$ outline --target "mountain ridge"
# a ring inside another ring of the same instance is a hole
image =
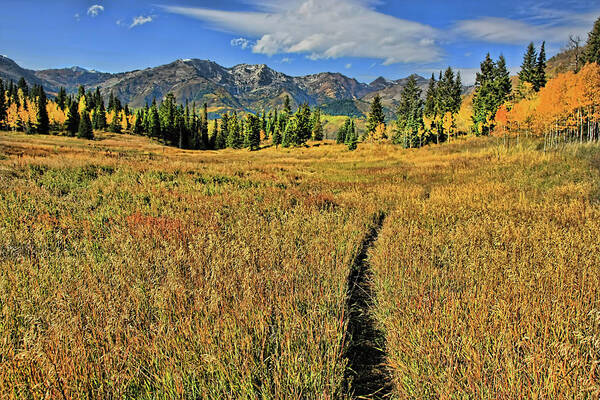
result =
[[[273,69],[265,64],[238,64],[228,68],[210,60],[192,59],[179,59],[167,64],[120,73],[101,72],[76,66],[56,69],[32,70],[23,68],[8,57],[0,56],[0,79],[16,81],[22,77],[30,84],[43,85],[49,93],[56,93],[61,86],[73,94],[81,84],[88,89],[99,87],[102,94],[106,99],[112,92],[123,102],[135,107],[141,107],[155,98],[159,101],[168,93],[173,93],[177,101],[183,103],[187,101],[199,104],[206,102],[213,111],[260,111],[266,108],[281,106],[287,94],[295,105],[306,102],[312,106],[328,105],[332,110],[336,110],[336,103],[347,104],[353,102],[357,113],[365,112],[365,102],[370,100],[377,94],[381,95],[383,104],[389,109],[393,109],[399,100],[401,91],[409,77],[391,81],[381,76],[370,83],[364,83],[338,72],[324,72],[300,76],[291,76]],[[425,92],[428,80],[417,75],[418,84]]]

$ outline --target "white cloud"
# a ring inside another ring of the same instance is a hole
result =
[[[164,6],[167,11],[200,19],[218,28],[258,39],[252,46],[252,52],[269,55],[291,53],[307,54],[310,59],[325,59],[345,57],[371,58],[383,60],[383,64],[433,62],[441,59],[442,52],[437,43],[439,32],[430,26],[380,13],[374,9],[375,0],[252,0],[260,10],[255,12],[242,12],[222,11],[204,8]]]
[[[239,38],[235,39],[232,39],[230,43],[232,46],[236,47],[240,47],[244,50],[251,46],[252,44],[252,42],[247,39],[243,38]]]
[[[134,18],[133,17],[133,21],[129,28],[133,28],[137,26],[140,26],[153,21],[153,16],[139,16]]]
[[[352,68],[352,64],[350,63],[349,63],[345,65],[345,68],[348,69]]]
[[[585,37],[596,19],[600,11],[581,13],[570,13],[553,10],[544,10],[543,14],[531,16],[525,20],[491,17],[483,17],[475,19],[459,21],[454,30],[460,35],[473,39],[496,43],[522,45],[532,41],[537,42],[546,41],[552,43],[562,43],[567,41],[570,34],[574,34]]]
[[[104,7],[96,4],[89,7],[86,14],[94,18],[95,17],[97,17],[100,13],[104,11]]]
[[[283,59],[282,57],[281,63],[291,63],[293,60],[292,59],[288,57],[284,57]]]
[[[76,13],[74,16],[74,18],[77,19],[75,20],[79,22],[81,19],[81,17],[79,13]]]

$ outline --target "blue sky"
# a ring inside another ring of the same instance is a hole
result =
[[[78,66],[110,72],[119,72],[164,64],[182,58],[210,59],[228,67],[241,63],[264,63],[291,76],[327,71],[340,72],[367,83],[380,75],[393,80],[415,72],[425,76],[449,65],[462,71],[466,82],[471,82],[481,60],[489,50],[494,58],[503,53],[512,69],[517,72],[526,45],[532,40],[538,45],[546,39],[549,56],[555,53],[567,42],[569,34],[579,35],[584,41],[595,20],[600,16],[600,2],[585,0],[540,1],[432,0],[427,2],[399,0],[155,0],[150,2],[138,0],[1,0],[0,53],[13,59],[25,67],[35,69]]]

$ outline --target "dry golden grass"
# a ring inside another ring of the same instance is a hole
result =
[[[110,398],[200,397],[205,398],[340,398],[345,367],[344,349],[346,281],[351,264],[377,203],[362,208],[362,185],[350,170],[343,182],[331,184],[327,176],[338,168],[325,160],[315,159],[312,150],[247,152],[187,152],[163,147],[135,137],[106,135],[94,143],[59,137],[32,137],[2,134],[0,141],[0,298],[2,314],[0,333],[0,392],[6,398]],[[317,150],[325,159],[341,151],[324,146]]]
[[[423,179],[420,163],[426,161],[419,157],[395,209],[390,215],[372,254],[377,301],[377,318],[386,333],[388,356],[399,398],[597,398],[600,392],[600,246],[597,239],[600,233],[597,191],[598,171],[591,169],[587,160],[566,155],[570,152],[547,155],[528,149],[518,149],[509,153],[469,155],[462,153],[439,157],[431,177]]]
[[[600,154],[594,146],[574,147],[547,155],[525,145],[506,151],[487,139],[463,140],[418,150],[403,150],[390,145],[361,145],[355,153],[333,144],[286,150],[195,152],[166,148],[140,137],[102,134],[93,142],[61,137],[0,134],[0,398],[167,398],[328,399],[349,397],[342,385],[346,366],[347,280],[353,260],[378,211],[388,215],[371,255],[376,302],[375,314],[386,335],[388,359],[399,398],[444,397],[514,398],[592,397],[598,394],[600,316],[597,185]]]

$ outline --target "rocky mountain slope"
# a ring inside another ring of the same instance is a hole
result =
[[[227,68],[211,61],[195,59],[178,60],[169,64],[147,69],[115,74],[92,71],[77,67],[36,71],[24,69],[9,58],[0,57],[0,79],[17,81],[22,76],[31,84],[42,84],[48,92],[55,93],[61,86],[74,93],[80,85],[90,88],[100,87],[102,94],[107,97],[112,92],[124,102],[134,107],[140,107],[156,98],[159,102],[167,93],[173,93],[179,102],[208,103],[211,110],[249,110],[256,111],[275,106],[281,106],[287,94],[296,105],[305,102],[314,105],[321,105],[335,114],[359,116],[367,112],[368,104],[376,94],[380,94],[386,108],[393,109],[408,78],[392,81],[380,77],[369,84],[363,83],[339,73],[322,73],[297,77],[293,77],[274,70],[265,65],[254,65],[242,64]],[[417,75],[419,85],[425,92],[428,80]]]

